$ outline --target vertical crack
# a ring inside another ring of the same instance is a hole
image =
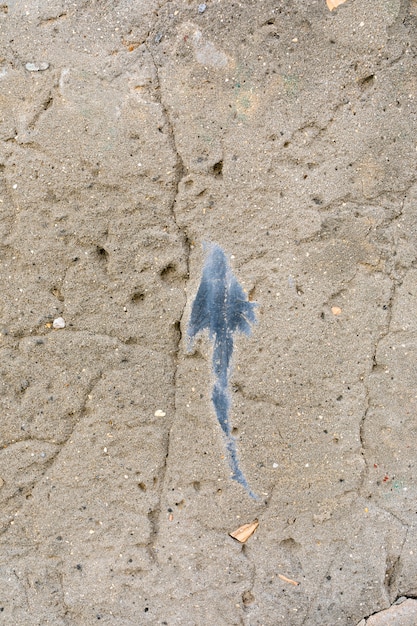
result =
[[[365,463],[367,466],[366,449],[365,422],[371,407],[370,390],[370,383],[369,378],[373,371],[378,367],[377,356],[378,349],[380,342],[388,336],[390,332],[393,310],[393,306],[396,295],[397,283],[393,277],[390,276],[392,283],[388,302],[386,306],[387,312],[387,317],[384,330],[380,334],[375,340],[373,352],[371,356],[371,367],[364,381],[366,396],[365,400],[366,402],[365,410],[359,426],[359,432],[362,456],[364,457]]]
[[[405,534],[398,553],[393,563],[390,564],[387,560],[385,579],[384,584],[389,598],[393,595],[389,592],[391,592],[394,585],[397,585],[397,580],[398,572],[401,561],[402,554],[408,537],[409,530],[409,526],[405,526]],[[394,589],[396,596],[399,589]],[[405,523],[399,520],[403,527]]]
[[[395,263],[393,261],[396,255],[398,244],[395,234],[394,234],[391,248],[390,261],[386,270],[386,274],[391,281],[391,287],[388,302],[385,306],[387,311],[387,316],[384,329],[375,340],[370,369],[364,379],[364,385],[366,396],[365,400],[366,404],[362,418],[359,425],[359,435],[361,447],[361,452],[365,465],[365,470],[363,473],[362,483],[359,489],[359,493],[363,491],[366,478],[369,472],[369,465],[367,456],[367,452],[365,428],[366,423],[372,404],[370,390],[371,390],[370,377],[378,367],[377,356],[379,345],[390,333],[393,314],[393,308],[397,292],[397,288],[402,282],[402,275],[396,271]],[[397,223],[403,214],[404,199],[403,199],[400,210],[391,221],[391,224]],[[383,225],[387,228],[387,224]]]
[[[145,44],[147,50],[155,69],[156,79],[156,88],[157,100],[160,105],[165,123],[168,130],[168,137],[170,146],[176,158],[173,195],[171,205],[171,215],[179,231],[183,237],[183,244],[188,244],[188,239],[185,230],[178,225],[175,208],[177,199],[179,192],[179,186],[187,171],[181,155],[178,149],[174,126],[168,107],[164,101],[163,95],[162,84],[159,68],[151,49],[149,45]]]
[[[177,319],[174,323],[174,344],[172,352],[172,365],[173,369],[172,382],[174,391],[173,408],[173,413],[166,436],[164,462],[158,473],[159,495],[158,503],[148,513],[148,519],[151,527],[148,547],[149,553],[153,560],[158,561],[155,545],[158,537],[161,523],[162,507],[162,499],[166,489],[168,461],[170,452],[172,430],[174,425],[177,411],[177,386],[180,350],[182,338],[182,327],[184,314],[187,302],[186,291],[186,283],[189,273],[190,244],[186,230],[178,224],[176,210],[176,205],[180,191],[180,184],[186,173],[186,168],[178,148],[174,127],[168,107],[165,102],[163,96],[162,83],[159,68],[149,45],[144,43],[155,69],[156,79],[156,91],[157,97],[168,133],[168,139],[170,147],[175,157],[175,164],[172,196],[170,206],[170,212],[181,241],[185,262],[186,271],[183,283],[184,292],[183,303]]]

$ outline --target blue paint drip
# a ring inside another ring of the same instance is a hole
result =
[[[228,386],[234,344],[233,339],[233,333],[238,332],[250,335],[251,325],[256,322],[255,309],[256,303],[249,302],[245,293],[233,274],[224,251],[216,244],[210,244],[209,251],[203,270],[201,281],[193,304],[188,329],[188,335],[190,343],[201,332],[207,329],[210,340],[214,342],[213,351],[213,370],[215,378],[212,394],[212,400],[219,423],[226,438],[226,446],[232,471],[232,478],[244,487],[252,498],[257,499],[256,495],[252,492],[239,466],[235,439],[232,435],[229,414],[231,404]]]

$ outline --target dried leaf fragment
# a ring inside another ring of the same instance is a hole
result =
[[[347,1],[345,0],[326,0],[327,5],[330,11],[334,10],[335,8],[341,4],[342,4]]]
[[[245,543],[248,539],[255,531],[259,525],[259,522],[256,518],[253,522],[243,525],[233,532],[229,533],[230,536],[235,539],[241,543]]]
[[[300,583],[281,574],[278,574],[278,577],[282,580],[291,584],[295,586],[298,586]]]

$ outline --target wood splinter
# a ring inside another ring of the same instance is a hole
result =
[[[295,586],[298,586],[300,583],[281,574],[278,574],[278,577],[282,580],[291,584]]]
[[[243,525],[233,532],[229,533],[230,536],[235,539],[241,543],[245,543],[248,539],[255,531],[259,525],[259,522],[256,518],[253,522]]]

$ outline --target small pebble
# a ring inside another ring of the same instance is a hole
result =
[[[165,417],[166,415],[167,414],[163,411],[159,409],[157,410],[156,410],[154,414],[156,418],[157,417]]]
[[[48,69],[49,67],[49,63],[45,62],[43,62],[39,64],[31,63],[26,63],[25,67],[28,71],[32,72],[43,71]]]
[[[207,7],[205,3],[203,3],[198,6],[198,11],[200,14],[204,13]]]
[[[278,463],[274,462],[273,464],[273,468],[275,469],[278,468]]]
[[[162,33],[157,33],[154,39],[155,43],[160,43],[160,40],[161,42],[163,36]]]
[[[65,328],[66,324],[64,319],[61,317],[57,317],[53,322],[53,328],[56,329],[61,329]]]
[[[336,316],[340,315],[342,312],[341,308],[337,306],[333,306],[331,309],[332,313]]]

